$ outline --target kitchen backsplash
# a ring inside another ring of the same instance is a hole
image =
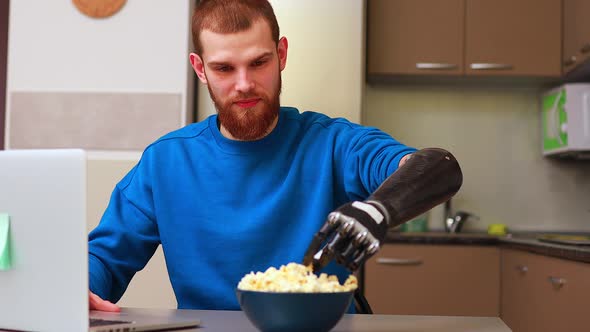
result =
[[[571,161],[542,158],[539,107],[539,88],[531,87],[468,86],[460,84],[445,86],[405,85],[372,85],[366,87],[363,109],[363,124],[378,127],[404,143],[418,147],[438,146],[449,149],[460,161],[464,175],[463,187],[453,200],[453,209],[473,212],[480,217],[480,221],[469,221],[463,230],[485,231],[490,223],[506,223],[511,231],[539,231],[590,232],[590,161]],[[431,229],[443,229],[443,211],[440,205],[431,211],[429,224]]]

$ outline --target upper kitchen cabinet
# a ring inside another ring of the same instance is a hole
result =
[[[564,22],[563,26],[564,30],[563,41],[563,70],[566,74],[576,68],[590,58],[590,20],[588,20],[588,13],[590,13],[590,1],[586,0],[564,0],[563,11],[564,9]]]
[[[406,75],[497,76],[547,77],[559,77],[561,73],[561,35],[562,9],[561,0],[368,0],[367,16],[367,76],[369,80],[385,76]]]
[[[465,5],[464,0],[368,0],[368,75],[393,74],[447,74],[459,75],[463,73],[463,55],[464,15]]]
[[[561,0],[466,0],[465,33],[465,46],[466,75],[525,76],[557,77],[561,75]]]

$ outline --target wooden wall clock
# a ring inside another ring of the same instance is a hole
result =
[[[73,3],[80,12],[90,17],[95,18],[104,18],[112,16],[122,8],[126,2],[126,0],[72,0]]]

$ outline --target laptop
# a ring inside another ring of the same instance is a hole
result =
[[[0,151],[0,223],[0,251],[0,298],[0,329],[58,332],[99,331],[149,331],[197,327],[201,322],[190,315],[179,315],[173,310],[154,311],[153,315],[137,315],[137,310],[123,308],[122,313],[89,312],[88,297],[88,256],[86,212],[86,155],[83,150],[71,149],[48,149],[44,150],[12,150]],[[89,322],[96,319],[98,326],[91,326]],[[2,249],[2,243],[10,245]]]

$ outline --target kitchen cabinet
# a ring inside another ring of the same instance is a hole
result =
[[[367,79],[387,75],[435,75],[439,74],[461,76],[512,76],[535,77],[559,77],[561,73],[561,0],[368,0],[367,23]]]
[[[561,0],[466,0],[465,47],[466,75],[498,75],[521,76],[538,76],[557,77],[561,75]]]
[[[368,5],[368,65],[368,74],[415,74],[446,75],[450,74],[459,75],[463,73],[463,27],[465,5],[464,0],[369,0]]]
[[[501,249],[501,319],[515,332],[533,331],[537,332],[552,331],[587,331],[590,324],[590,316],[587,309],[587,299],[590,292],[590,264],[576,262],[509,249]]]
[[[366,263],[364,278],[364,293],[375,314],[466,316],[499,316],[500,276],[500,254],[497,246],[457,245],[386,244],[377,254]]]
[[[567,73],[578,67],[581,64],[587,61],[590,57],[590,21],[587,17],[590,10],[590,1],[586,0],[564,0],[563,5],[563,9],[564,13],[563,17],[564,21],[563,27],[564,31],[563,38],[563,72]]]

